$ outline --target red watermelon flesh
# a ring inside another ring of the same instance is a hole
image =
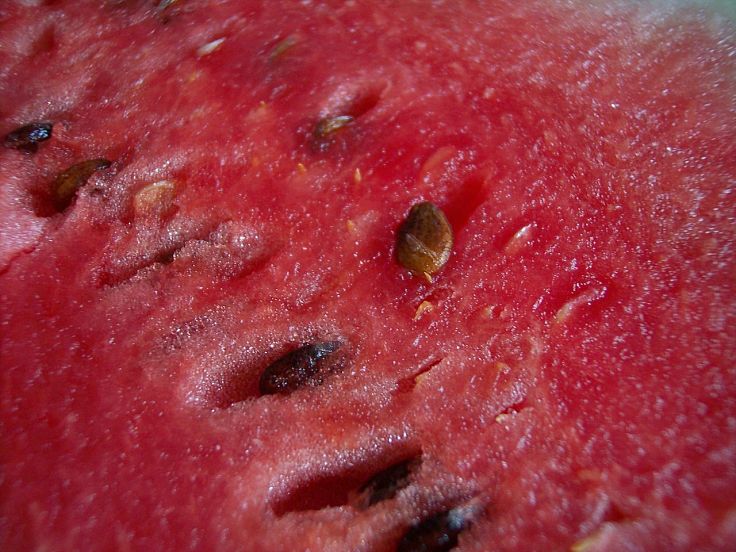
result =
[[[53,134],[32,152],[0,147],[0,463],[0,542],[3,550],[183,550],[364,551],[441,549],[476,550],[732,550],[736,537],[736,288],[734,186],[736,182],[736,42],[733,24],[704,11],[626,2],[500,1],[470,2],[40,1],[0,3],[0,136],[33,122],[53,122]],[[410,274],[395,259],[396,233],[413,204],[430,200],[444,211],[455,233],[450,261],[430,280]],[[339,342],[319,365],[320,375],[288,393],[262,394],[258,383],[265,369],[298,347]],[[66,206],[52,201],[58,175],[81,161],[110,160],[83,179]]]

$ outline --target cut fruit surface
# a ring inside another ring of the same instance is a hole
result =
[[[10,0],[0,3],[0,538],[2,550],[475,551],[729,551],[736,540],[736,100],[736,29],[707,9],[664,3],[535,0],[344,2]]]

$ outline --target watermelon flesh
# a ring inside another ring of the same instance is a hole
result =
[[[442,529],[457,550],[732,550],[736,537],[736,281],[733,189],[736,181],[736,43],[733,24],[700,9],[622,2],[341,2],[263,3],[246,1],[60,1],[3,3],[0,7],[0,136],[35,121],[53,122],[53,135],[32,152],[0,147],[0,463],[0,541],[4,550],[373,550],[420,549],[406,539],[451,516]],[[407,272],[395,259],[395,235],[411,206],[429,200],[444,211],[455,235],[450,261],[430,281]],[[263,394],[258,381],[265,369],[291,351],[313,343],[338,343],[324,377],[288,393]],[[56,208],[48,195],[58,175],[81,160],[110,160],[81,184],[68,207]]]

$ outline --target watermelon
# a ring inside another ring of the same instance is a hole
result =
[[[732,20],[709,7],[657,2],[552,0],[263,2],[246,0],[5,0],[0,6],[0,546],[4,550],[491,551],[728,551],[736,544],[736,232],[736,31]]]

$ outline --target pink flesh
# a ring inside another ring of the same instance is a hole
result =
[[[727,550],[736,539],[736,278],[733,189],[736,181],[736,44],[733,31],[695,12],[640,12],[623,4],[597,10],[560,2],[451,2],[431,8],[427,2],[376,3],[178,2],[160,14],[147,2],[59,1],[31,8],[15,2],[0,4],[0,136],[35,119],[55,122],[53,138],[32,155],[0,147],[0,540],[3,549],[392,550],[403,532],[425,512],[471,504],[472,524],[460,537],[460,550],[564,550],[590,536],[586,550]],[[396,229],[411,206],[428,199],[443,207],[456,233],[452,258],[432,284],[405,273],[392,256]],[[284,396],[257,397],[257,377],[270,360],[299,343],[337,337],[344,339],[347,367],[322,384]],[[114,163],[94,175],[65,213],[40,218],[37,198],[58,173],[78,161],[102,157]],[[421,453],[423,462],[406,489],[367,510],[356,510],[347,497],[377,470]],[[146,185],[165,179],[176,182],[175,205],[159,218],[134,213],[134,195]],[[357,115],[323,153],[310,146],[310,133],[321,116]],[[225,38],[213,52],[197,54],[200,46]]]

